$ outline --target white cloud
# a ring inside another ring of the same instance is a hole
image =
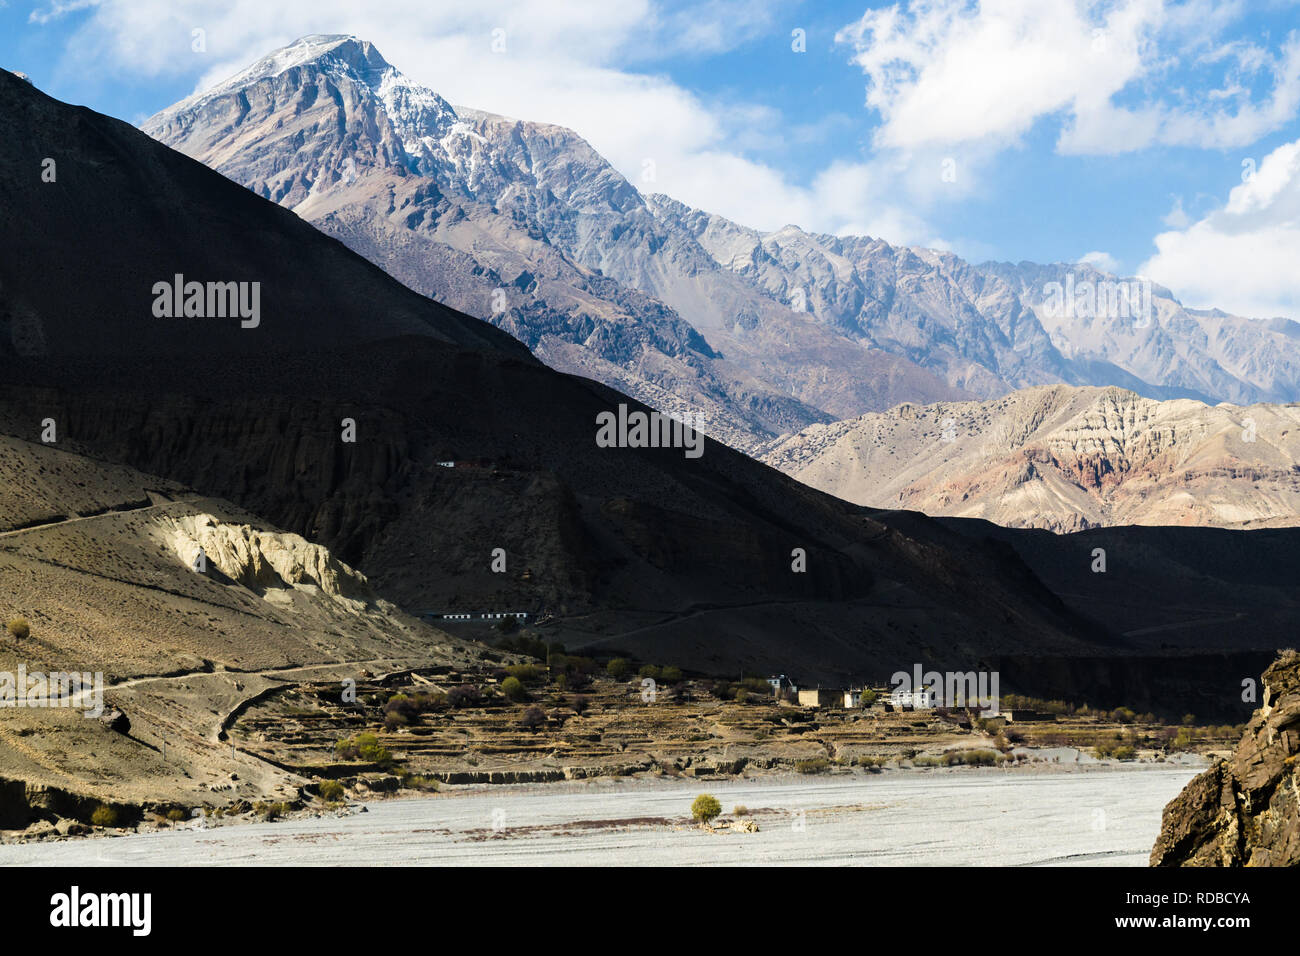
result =
[[[1260,163],[1256,172],[1230,192],[1226,205],[1185,228],[1166,232],[1155,237],[1156,253],[1139,271],[1155,281],[1176,290],[1185,304],[1205,308],[1216,306],[1235,313],[1256,317],[1286,316],[1300,320],[1300,165],[1300,140],[1278,147]]]
[[[1119,0],[1105,4],[1089,0],[908,0],[870,12],[838,34],[868,78],[866,104],[882,116],[876,144],[900,149],[991,140],[1013,146],[1040,118],[1057,116],[1063,123],[1057,147],[1063,153],[1109,154],[1141,149],[1157,144],[1220,147],[1249,144],[1286,123],[1300,109],[1300,38],[1292,33],[1274,54],[1254,44],[1211,42],[1244,11],[1238,3],[1215,10],[1201,0]],[[1165,100],[1149,96],[1152,81],[1182,68],[1210,74],[1209,81],[1163,83]],[[1251,88],[1267,84],[1268,94],[1253,100]],[[1136,96],[1137,106],[1120,102]]]
[[[1087,253],[1078,260],[1078,264],[1087,264],[1105,273],[1118,274],[1121,265],[1113,256],[1103,251],[1092,251]]]
[[[474,4],[401,0],[357,4],[351,0],[233,0],[195,0],[182,6],[167,0],[103,0],[78,31],[67,55],[73,63],[95,62],[134,76],[201,76],[200,88],[224,79],[275,48],[309,33],[349,33],[370,40],[394,66],[458,104],[570,127],[586,138],[640,189],[657,191],[762,230],[793,222],[815,231],[865,230],[894,242],[917,243],[934,238],[919,209],[945,196],[929,182],[938,179],[936,158],[898,166],[892,158],[845,165],[832,163],[807,183],[795,182],[774,167],[751,157],[789,135],[774,110],[734,100],[710,102],[646,67],[648,51],[715,52],[745,43],[773,20],[776,0],[715,0],[683,11],[646,0],[554,0],[545,4],[500,0],[479,0]],[[191,51],[191,30],[206,30],[207,54]],[[492,30],[505,30],[506,53],[492,53]],[[639,181],[646,159],[654,160],[655,182]],[[972,188],[974,167],[948,193]]]
[[[45,24],[51,22],[73,12],[90,8],[98,5],[101,0],[51,0],[46,7],[34,9],[29,13],[28,23]],[[0,6],[6,5],[0,1]]]

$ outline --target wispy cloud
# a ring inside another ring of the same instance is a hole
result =
[[[875,140],[881,147],[912,148],[990,140],[1013,146],[1041,119],[1055,116],[1062,124],[1057,146],[1062,153],[1113,154],[1162,145],[1223,147],[1247,145],[1282,127],[1300,110],[1300,37],[1292,32],[1275,51],[1245,41],[1219,42],[1220,33],[1243,14],[1239,3],[1214,8],[1198,1],[1132,0],[1105,4],[1082,0],[1005,0],[973,3],[966,0],[916,0],[869,11],[837,37],[853,49],[853,59],[867,77],[866,104],[883,119]]]

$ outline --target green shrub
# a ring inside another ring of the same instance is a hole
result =
[[[674,683],[680,681],[683,677],[682,672],[677,666],[665,666],[660,673],[660,680],[664,683]]]
[[[720,802],[713,796],[709,794],[700,794],[695,799],[691,808],[692,818],[702,824],[707,824],[721,813],[722,808]]]
[[[629,660],[620,657],[610,660],[606,666],[606,670],[610,677],[619,681],[626,679],[631,672],[631,664]]]
[[[91,822],[94,826],[108,828],[118,826],[118,814],[116,810],[109,806],[101,804],[93,812],[91,816]]]
[[[264,820],[270,822],[277,820],[292,809],[289,804],[282,802],[257,802],[253,808],[254,812]]]
[[[1134,759],[1136,752],[1134,747],[1125,745],[1116,747],[1113,752],[1113,756],[1118,760],[1125,761]]]
[[[380,745],[376,736],[372,733],[364,732],[353,737],[341,740],[335,744],[336,755],[345,760],[360,760],[376,764],[385,768],[391,765],[393,759],[391,754],[387,749]]]
[[[831,766],[828,758],[818,757],[809,759],[797,761],[794,766],[797,772],[805,774],[816,774],[826,771]]]
[[[646,664],[641,667],[638,673],[641,678],[648,678],[657,681],[661,679],[662,673],[660,668],[654,665]]]
[[[403,788],[424,791],[436,791],[440,789],[440,784],[436,779],[408,773],[405,773],[400,776],[400,783]]]
[[[343,799],[345,795],[345,788],[338,780],[324,780],[319,784],[318,791],[321,798],[329,802],[337,802]]]
[[[504,695],[511,700],[517,702],[521,702],[528,699],[528,693],[520,680],[514,676],[509,676],[501,683],[501,689]]]
[[[508,675],[522,683],[527,684],[539,683],[545,679],[546,673],[544,669],[532,664],[511,665],[505,669]]]
[[[15,640],[26,640],[30,635],[30,627],[25,618],[18,616],[10,620],[7,625],[7,631]]]
[[[171,808],[166,814],[166,819],[172,822],[180,822],[187,819],[187,815],[184,810],[177,808]]]

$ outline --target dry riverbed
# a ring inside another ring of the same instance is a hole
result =
[[[0,865],[705,865],[776,864],[947,865],[1143,865],[1159,830],[1161,811],[1199,769],[1194,766],[1148,765],[1058,769],[964,769],[703,781],[602,779],[540,786],[465,788],[432,796],[384,800],[340,811],[270,823],[200,827],[198,823],[124,836],[0,846]],[[708,791],[720,799],[724,812],[710,831],[689,822],[689,807],[696,794]],[[730,829],[737,805],[758,825],[758,833]]]

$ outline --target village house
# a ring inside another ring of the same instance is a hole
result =
[[[767,682],[772,689],[774,697],[778,698],[787,697],[792,697],[797,693],[798,689],[791,679],[783,674],[767,677]]]
[[[799,706],[806,707],[821,708],[842,706],[844,698],[844,691],[837,689],[818,688],[814,689],[799,689],[797,698]]]
[[[935,695],[933,691],[926,689],[908,692],[897,690],[890,694],[889,702],[895,709],[932,709],[935,705]]]

